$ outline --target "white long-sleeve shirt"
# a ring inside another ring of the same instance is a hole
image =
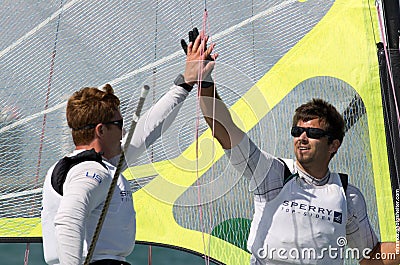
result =
[[[284,159],[291,173],[298,173],[297,177],[283,185],[285,167],[283,163],[275,157],[261,150],[245,135],[239,144],[226,152],[230,158],[230,163],[240,172],[250,180],[250,189],[254,194],[254,200],[255,210],[248,240],[248,249],[252,254],[250,264],[343,264],[343,259],[335,259],[323,250],[337,248],[337,255],[344,241],[349,248],[357,249],[359,256],[351,257],[361,260],[364,250],[372,250],[378,242],[377,238],[370,224],[367,214],[365,200],[359,189],[349,184],[345,193],[338,174],[330,172],[322,179],[316,179],[297,168],[293,159]],[[310,249],[315,252],[317,258],[299,257],[292,258],[289,254]],[[272,249],[277,250],[282,249],[287,252],[282,256],[272,253]],[[344,254],[343,258],[347,258]]]
[[[75,265],[82,264],[87,253],[87,249],[92,239],[113,177],[119,160],[119,155],[107,161],[104,157],[102,161],[106,167],[95,161],[85,161],[74,166],[69,170],[63,185],[63,197],[52,188],[51,178],[55,165],[50,168],[46,176],[43,188],[42,210],[41,214],[42,222],[43,244],[45,261],[49,264]],[[124,261],[134,248],[136,227],[135,222],[135,214],[130,186],[128,181],[120,175],[100,234],[91,260],[112,259]],[[127,163],[124,167],[134,161],[145,151],[146,147],[150,145],[171,125],[188,94],[186,90],[179,86],[173,86],[159,101],[140,118],[126,154]],[[76,150],[67,156],[74,156],[85,150]]]

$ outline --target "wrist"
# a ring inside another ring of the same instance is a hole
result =
[[[211,81],[201,81],[203,82],[199,83],[199,87],[204,88],[209,88],[214,87],[214,83],[211,79]]]
[[[174,84],[183,88],[189,92],[193,89],[194,84],[187,83],[185,80],[184,76],[181,74],[179,74],[174,81]]]

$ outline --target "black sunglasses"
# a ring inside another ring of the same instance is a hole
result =
[[[115,125],[120,129],[122,130],[123,126],[123,119],[120,119],[120,120],[105,122],[101,124],[105,124],[104,125],[110,124]]]
[[[315,139],[319,139],[325,136],[331,137],[330,133],[324,130],[317,128],[308,128],[296,126],[293,126],[291,130],[291,135],[294,137],[298,137],[304,132],[306,132],[307,137],[310,138]]]
[[[123,126],[123,119],[119,119],[121,120],[112,121],[101,123],[101,124],[105,125],[112,124],[110,125],[115,125],[120,129],[122,130]],[[74,130],[79,130],[92,129],[96,127],[98,125],[96,124],[89,124],[82,127],[74,129],[76,128],[72,129]]]

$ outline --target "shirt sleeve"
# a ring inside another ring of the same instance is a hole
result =
[[[372,228],[367,214],[366,205],[364,197],[359,189],[352,185],[349,185],[346,192],[348,212],[348,219],[346,225],[346,234],[348,247],[355,248],[359,249],[358,253],[360,253],[359,260],[363,258],[362,253],[368,249],[372,250],[378,242],[377,236],[376,235]]]
[[[174,85],[170,90],[157,101],[155,105],[150,108],[145,114],[140,117],[137,124],[130,144],[126,153],[126,158],[129,164],[133,163],[145,150],[149,146],[159,138],[163,132],[167,130],[175,119],[179,111],[183,104],[183,102],[189,94],[184,88]],[[127,134],[123,140],[123,144],[126,140]]]
[[[104,201],[107,195],[109,186],[111,182],[109,175],[108,170],[96,162],[83,162],[73,167],[72,167],[68,174],[63,187],[64,193],[60,202],[60,205],[54,220],[55,228],[55,232],[57,240],[57,249],[59,256],[60,263],[67,265],[74,265],[82,263],[83,244],[85,237],[85,226],[88,217],[91,212],[97,210],[101,210]]]
[[[233,167],[241,173],[245,177],[250,180],[249,189],[251,191],[256,195],[260,195],[266,197],[267,201],[273,199],[279,192],[283,186],[284,168],[283,163],[269,153],[262,151],[251,141],[246,134],[245,134],[241,142],[231,149],[225,150]]]

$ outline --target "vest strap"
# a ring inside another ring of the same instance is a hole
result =
[[[63,185],[65,181],[67,174],[72,167],[80,163],[87,161],[94,161],[99,163],[107,169],[106,165],[102,161],[102,157],[100,153],[95,152],[92,148],[91,150],[87,150],[80,153],[75,156],[62,158],[56,165],[52,173],[51,180],[51,184],[54,190],[63,197]]]
[[[297,173],[293,174],[291,172],[287,165],[282,158],[277,158],[284,164],[285,168],[284,173],[284,178],[283,185],[284,185],[290,180],[294,177],[299,175]],[[337,173],[339,174],[342,185],[345,192],[346,194],[348,183],[348,175],[343,173]]]

